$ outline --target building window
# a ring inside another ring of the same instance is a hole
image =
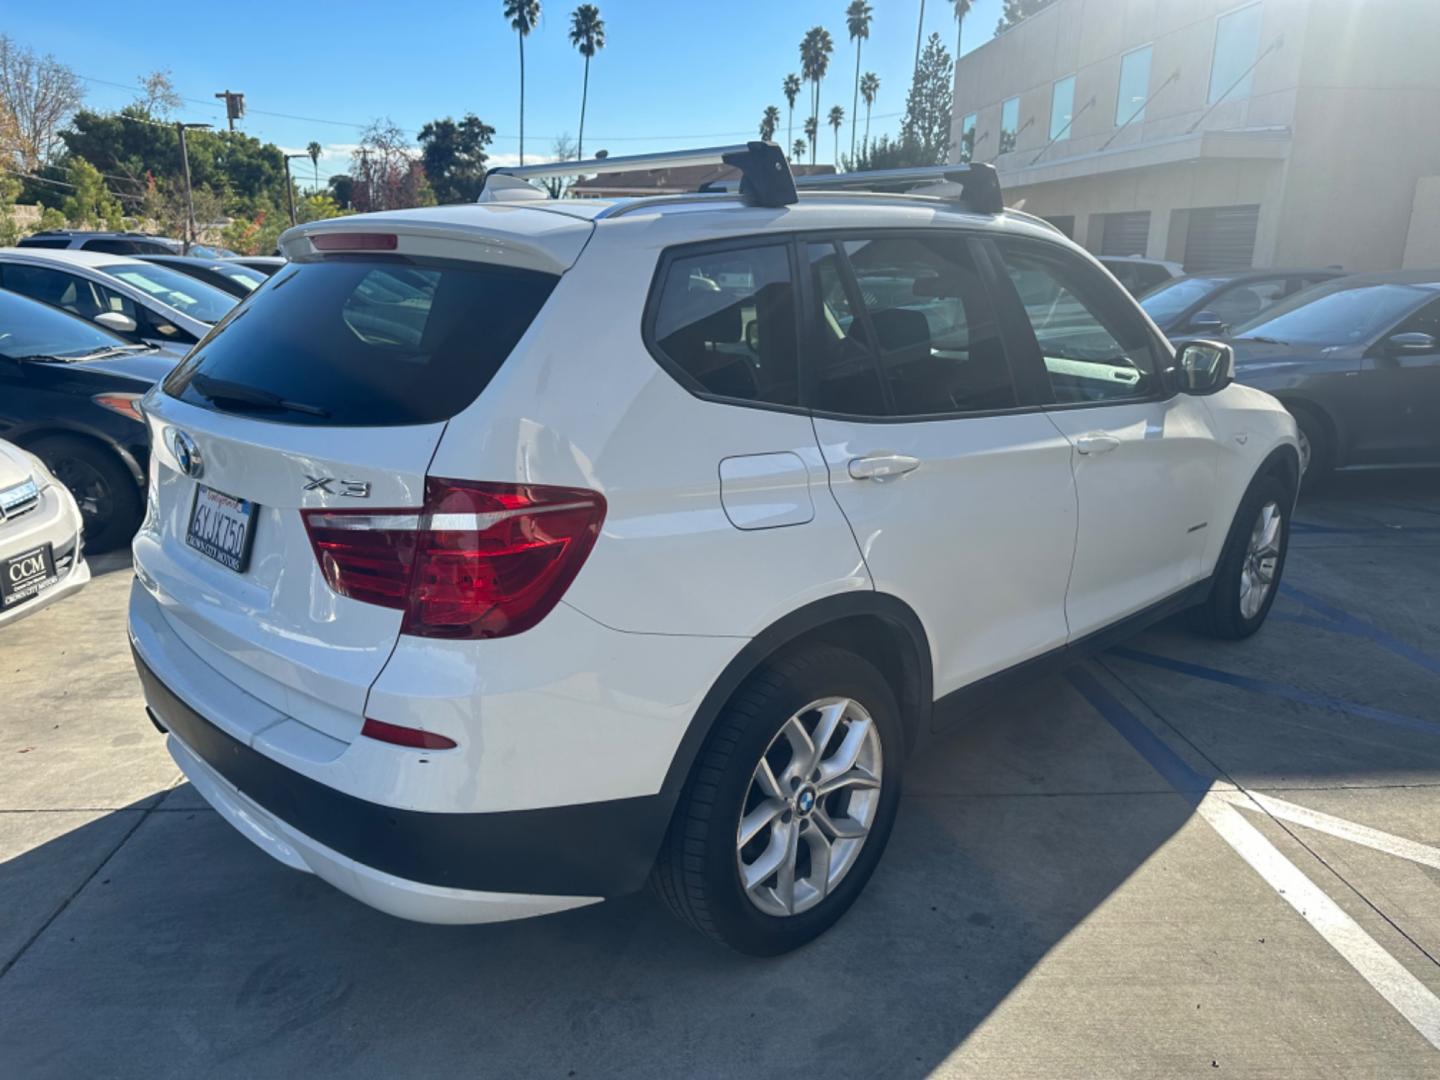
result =
[[[1004,101],[1002,105],[999,144],[999,153],[1003,154],[1014,149],[1018,133],[1020,97],[1013,97]]]
[[[1149,91],[1152,47],[1146,46],[1128,53],[1122,56],[1115,119],[1117,128],[1131,121],[1144,120],[1144,107]]]
[[[1052,141],[1064,137],[1069,137],[1073,114],[1075,86],[1075,75],[1056,81],[1053,87],[1049,137]]]
[[[1215,43],[1208,99],[1209,104],[1215,104],[1223,98],[1230,99],[1248,97],[1252,91],[1253,73],[1259,42],[1262,8],[1260,3],[1255,4],[1233,11],[1217,19]]]
[[[977,118],[975,112],[965,116],[962,120],[960,138],[960,162],[968,162],[973,161]]]

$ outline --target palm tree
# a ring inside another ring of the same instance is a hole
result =
[[[789,105],[789,116],[787,122],[787,143],[793,136],[793,109],[802,85],[799,77],[793,73],[786,76],[781,87]]]
[[[793,141],[792,152],[793,159],[803,159],[807,149],[807,145],[805,139],[797,139]]]
[[[770,104],[764,111],[759,131],[762,141],[773,141],[779,119],[779,108]]]
[[[827,72],[829,59],[833,51],[833,40],[829,32],[822,27],[816,26],[807,32],[800,46],[802,74],[812,85],[810,117],[818,130],[819,119],[820,84]],[[812,137],[811,144],[812,154],[814,149]]]
[[[318,175],[318,160],[323,152],[323,147],[316,141],[311,141],[307,147],[307,153],[311,159],[314,170],[315,189],[318,193],[319,188]]]
[[[583,160],[583,138],[588,89],[588,74],[591,58],[606,45],[604,22],[596,5],[582,4],[572,13],[569,37],[572,44],[583,55],[585,63],[581,110],[576,153],[577,160]]]
[[[523,46],[524,40],[535,27],[540,16],[540,0],[504,0],[503,9],[504,16],[516,32],[519,43],[520,67],[520,88],[519,155],[520,164],[524,165],[524,50]]]
[[[816,147],[818,132],[818,120],[813,116],[806,118],[804,125],[804,131],[808,141],[810,157],[810,163],[815,165]]]
[[[838,165],[839,161],[838,146],[838,135],[845,118],[843,107],[834,104],[829,112],[827,122],[834,132],[835,154],[834,162]]]
[[[871,6],[863,0],[852,0],[846,12],[849,35],[856,45],[855,89],[852,110],[851,155],[853,159],[855,148],[855,131],[853,119],[858,113],[861,48],[862,41],[868,39],[873,13]]]
[[[861,96],[866,106],[866,118],[864,140],[864,145],[868,148],[868,134],[871,110],[878,94],[880,82],[877,76],[872,72],[868,72],[861,78],[860,89]]]
[[[955,57],[957,65],[961,56],[961,44],[963,40],[963,24],[965,17],[969,14],[974,0],[952,0],[954,15],[957,22],[957,47]]]

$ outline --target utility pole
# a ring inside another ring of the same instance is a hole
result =
[[[187,226],[186,235],[183,242],[182,253],[188,255],[191,245],[195,242],[196,227],[186,133],[186,129],[206,129],[212,126],[207,123],[191,123],[177,122],[176,126],[178,134],[182,158],[187,208]]]
[[[233,133],[236,120],[243,117],[245,112],[244,94],[227,90],[214,94],[215,98],[224,100],[226,108],[229,131]]]
[[[291,159],[309,159],[309,154],[287,154],[284,159],[285,171],[285,181],[287,204],[291,226],[297,225],[296,211],[293,196],[293,189],[291,177],[290,163]]]

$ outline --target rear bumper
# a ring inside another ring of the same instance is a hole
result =
[[[358,799],[288,768],[221,730],[171,691],[131,643],[149,711],[168,732],[171,753],[198,791],[234,826],[282,863],[315,873],[361,901],[402,917],[433,922],[486,922],[562,910],[641,888],[668,823],[668,803],[658,795],[537,809],[478,813],[444,813],[400,809]]]

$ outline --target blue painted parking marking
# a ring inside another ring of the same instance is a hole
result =
[[[1309,592],[1288,584],[1281,583],[1281,594],[1292,598],[1333,621],[1335,630],[1366,639],[1390,652],[1435,674],[1440,674],[1440,659],[1393,636],[1382,629]]]
[[[1117,647],[1108,651],[1111,655],[1242,689],[1315,707],[1338,711],[1360,718],[1380,721],[1399,727],[1431,734],[1440,733],[1440,722],[1417,718],[1264,679],[1224,671],[1127,647]]]

